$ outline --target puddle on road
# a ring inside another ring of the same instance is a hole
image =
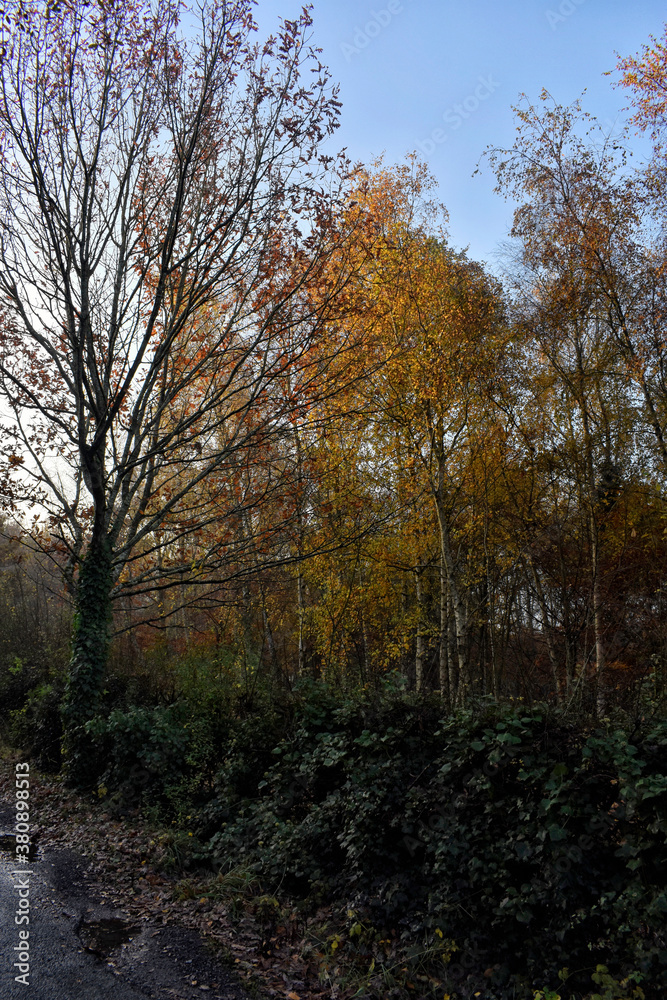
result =
[[[140,926],[133,925],[119,918],[108,918],[82,923],[79,932],[79,936],[85,948],[100,957],[106,957],[112,952],[119,949],[141,931]]]
[[[16,855],[16,843],[14,834],[0,834],[0,852]],[[37,857],[38,849],[36,845],[32,842],[29,843],[28,861],[33,861]]]

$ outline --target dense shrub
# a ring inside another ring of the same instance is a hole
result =
[[[409,966],[411,954],[429,955],[452,997],[476,995],[492,1000],[531,997],[537,989],[567,998],[587,995],[597,965],[607,965],[611,976],[639,975],[648,1000],[657,1000],[667,986],[667,721],[633,723],[622,717],[593,726],[552,710],[492,705],[443,719],[441,702],[395,691],[339,697],[321,684],[301,685],[288,702],[250,709],[201,685],[171,705],[117,708],[87,725],[91,746],[90,771],[102,793],[120,808],[150,807],[153,815],[197,834],[187,840],[188,864],[207,863],[222,871],[244,870],[268,893],[301,901],[304,908],[328,902],[348,930],[347,946],[368,965],[388,940]]]
[[[39,764],[46,771],[59,771],[61,763],[62,721],[60,712],[63,693],[63,680],[55,680],[51,683],[39,684],[24,695],[22,707],[13,709],[9,714],[6,735],[11,744]]]
[[[406,940],[452,939],[460,951],[451,980],[469,975],[466,966],[490,973],[476,984],[481,996],[512,996],[515,988],[558,983],[557,972],[566,965],[577,970],[560,989],[563,997],[585,990],[598,962],[620,972],[636,970],[659,988],[667,987],[667,963],[665,870],[667,826],[667,722],[646,726],[632,737],[611,723],[589,731],[549,712],[493,709],[481,720],[465,713],[443,722],[435,705],[396,698],[330,706],[326,713],[298,710],[293,730],[272,749],[273,762],[258,782],[231,753],[220,774],[218,795],[201,811],[199,833],[220,865],[250,864],[270,890],[329,897],[383,933],[397,930]],[[253,760],[264,759],[269,748],[259,732]]]

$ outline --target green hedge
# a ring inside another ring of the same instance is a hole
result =
[[[564,999],[588,995],[597,965],[606,965],[615,978],[637,974],[648,1000],[659,1000],[667,991],[667,720],[632,722],[623,717],[594,726],[552,710],[493,706],[443,719],[441,702],[388,691],[382,696],[336,697],[322,685],[304,685],[288,705],[265,707],[241,720],[211,704],[182,702],[166,707],[116,710],[86,726],[93,745],[91,772],[116,804],[150,806],[164,820],[188,821],[190,863],[208,863],[225,872],[241,868],[256,875],[264,892],[303,902],[304,907],[331,904],[349,930],[347,945],[370,963],[383,939],[398,941],[398,953],[409,964],[411,955],[431,955],[452,997],[478,996],[482,1000],[532,1000],[534,990],[555,990]],[[564,984],[557,973],[568,967]]]
[[[667,845],[667,721],[654,722],[631,735],[618,723],[587,730],[552,712],[494,709],[483,720],[466,713],[442,722],[437,705],[396,698],[381,702],[350,703],[313,714],[312,706],[298,713],[294,729],[272,748],[258,732],[250,762],[245,749],[232,746],[218,778],[218,794],[200,813],[199,834],[220,866],[250,865],[271,890],[335,900],[381,933],[399,932],[407,942],[452,939],[458,948],[449,973],[453,989],[465,982],[489,997],[513,997],[532,987],[557,986],[564,997],[589,991],[591,974],[599,962],[621,975],[636,971],[659,992],[667,987]],[[562,987],[557,974],[564,965],[576,970]],[[270,750],[273,761],[260,777],[258,766]]]

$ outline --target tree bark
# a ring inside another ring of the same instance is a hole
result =
[[[112,614],[112,558],[109,538],[93,538],[82,563],[77,588],[77,603],[70,666],[63,711],[65,754],[68,778],[72,784],[83,787],[91,770],[89,757],[90,741],[84,727],[99,711],[100,700],[110,643],[110,629]]]
[[[423,689],[423,644],[422,623],[421,619],[422,611],[422,596],[421,583],[422,565],[415,565],[417,617],[415,644],[415,686],[417,693],[421,693]]]

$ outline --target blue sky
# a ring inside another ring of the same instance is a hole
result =
[[[384,151],[386,162],[402,162],[409,151],[418,150],[439,182],[439,198],[449,210],[451,243],[457,248],[469,247],[469,255],[495,268],[497,250],[510,228],[512,208],[493,192],[494,180],[488,168],[473,178],[476,163],[487,145],[511,146],[514,129],[512,107],[522,92],[536,102],[543,86],[561,103],[569,103],[586,90],[582,107],[606,123],[622,122],[626,94],[602,74],[616,66],[615,51],[625,56],[639,51],[651,34],[660,38],[667,15],[665,4],[652,0],[517,0],[502,3],[497,0],[313,0],[314,42],[324,50],[322,58],[341,87],[342,123],[334,142],[338,148],[346,146],[352,159],[367,163]],[[256,13],[262,36],[275,26],[279,17],[296,18],[302,4],[295,0],[259,0]],[[647,146],[638,139],[637,148],[640,157]]]

